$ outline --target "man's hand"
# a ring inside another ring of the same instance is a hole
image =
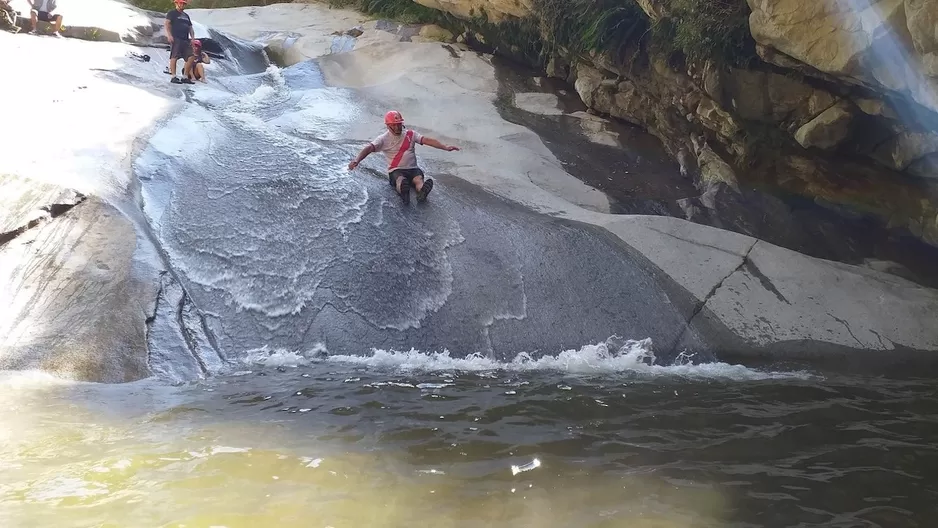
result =
[[[350,170],[354,170],[359,164],[359,162],[354,160],[349,163],[348,168]]]
[[[174,39],[170,34],[168,37],[168,41],[171,46],[174,44]]]
[[[449,146],[444,144],[438,140],[430,137],[424,136],[422,140],[422,144],[433,147],[441,150],[450,151],[455,151],[460,150],[457,146]]]

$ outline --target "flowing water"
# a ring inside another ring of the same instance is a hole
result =
[[[667,280],[600,230],[533,213],[446,176],[443,164],[429,166],[440,182],[429,203],[402,208],[381,174],[381,161],[354,175],[342,168],[362,145],[345,134],[362,114],[379,114],[382,105],[352,91],[326,87],[313,61],[282,70],[257,60],[257,53],[228,40],[230,59],[211,85],[185,89],[188,104],[161,126],[135,161],[142,220],[168,266],[149,337],[154,378],[123,385],[73,383],[32,372],[0,373],[0,526],[114,527],[397,526],[693,527],[756,526],[930,526],[938,514],[938,399],[933,378],[821,371],[805,365],[731,366],[686,324],[687,310]]]
[[[483,359],[460,360],[416,354],[380,352],[370,358],[349,357],[310,361],[294,353],[255,353],[251,368],[195,384],[176,387],[153,381],[117,386],[65,383],[23,374],[2,380],[0,455],[0,515],[8,526],[228,526],[537,526],[646,527],[803,526],[871,527],[930,526],[938,512],[938,453],[932,439],[938,434],[938,403],[933,380],[869,378],[801,371],[759,371],[726,365],[647,367],[638,343],[613,359],[604,346],[583,348],[551,360],[497,365]]]

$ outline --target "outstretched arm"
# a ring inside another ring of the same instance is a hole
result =
[[[348,167],[350,171],[351,170],[355,169],[361,162],[364,159],[369,155],[375,151],[374,145],[370,143],[364,147],[358,155],[355,160],[349,163]]]
[[[448,146],[444,144],[433,138],[423,136],[421,144],[429,146],[442,150],[451,151],[456,151],[460,150],[457,146]]]

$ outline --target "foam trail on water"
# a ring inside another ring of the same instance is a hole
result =
[[[815,377],[806,371],[763,371],[721,362],[690,364],[657,365],[650,338],[623,341],[611,337],[607,341],[536,358],[522,352],[509,361],[502,361],[476,354],[465,357],[452,357],[449,351],[427,353],[413,349],[406,351],[375,349],[367,356],[343,355],[328,355],[324,345],[318,344],[305,354],[281,349],[271,351],[265,347],[250,351],[245,359],[247,363],[266,366],[305,366],[317,361],[365,366],[380,370],[431,372],[446,371],[479,372],[503,371],[516,372],[554,372],[597,375],[626,373],[652,377],[663,376],[738,380],[807,379]]]

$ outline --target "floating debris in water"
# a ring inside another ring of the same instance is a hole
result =
[[[517,475],[519,473],[529,471],[541,466],[540,459],[534,458],[531,462],[520,466],[516,465],[511,465],[511,470],[513,475]]]
[[[301,461],[306,463],[304,467],[314,468],[318,468],[323,461],[322,457],[313,459],[306,457],[302,457]]]

